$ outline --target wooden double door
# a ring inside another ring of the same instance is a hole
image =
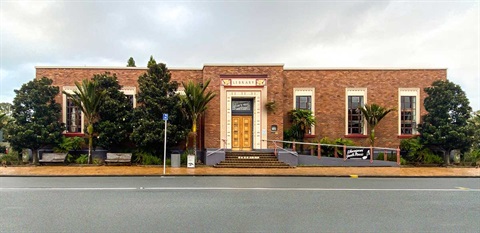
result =
[[[232,150],[242,150],[247,151],[252,150],[252,116],[250,115],[235,115],[237,116],[232,116]]]

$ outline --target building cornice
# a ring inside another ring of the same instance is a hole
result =
[[[204,64],[203,68],[185,67],[169,67],[168,70],[189,70],[200,71],[204,69],[204,67],[246,67],[250,66],[255,67],[282,67],[286,71],[314,71],[337,70],[360,70],[358,71],[367,70],[385,70],[389,71],[408,70],[447,70],[447,68],[431,68],[421,67],[285,67],[284,68],[284,64],[277,64],[271,63],[273,64]],[[109,66],[35,66],[35,69],[93,69],[116,70],[147,70],[147,67],[131,67]]]
[[[391,71],[400,70],[447,70],[447,68],[435,68],[405,67],[324,67],[326,68],[320,67],[287,67],[283,70],[290,71],[313,71],[334,70],[393,70]]]

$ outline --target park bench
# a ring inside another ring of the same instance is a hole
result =
[[[41,160],[40,158],[39,161],[41,163],[65,163],[65,158],[66,160],[67,153],[43,153],[42,156]]]
[[[131,164],[131,160],[132,154],[130,153],[107,153],[107,158],[105,159],[105,163],[109,164],[114,163],[126,163]]]

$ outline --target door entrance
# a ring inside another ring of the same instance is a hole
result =
[[[241,150],[248,151],[252,150],[252,116],[232,116],[232,150]]]

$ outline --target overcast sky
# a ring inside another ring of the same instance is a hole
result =
[[[166,63],[169,68],[182,67],[200,68],[206,63],[282,63],[287,67],[357,67],[448,68],[448,79],[460,85],[466,93],[474,110],[480,110],[480,27],[479,4],[477,0],[465,1],[458,0],[446,1],[234,1],[101,1],[10,1],[0,0],[1,57],[0,66],[0,102],[11,102],[14,97],[13,89],[19,89],[22,84],[34,79],[36,66],[125,66],[129,57],[133,56],[138,66],[146,66],[149,56],[153,55],[158,62]]]

